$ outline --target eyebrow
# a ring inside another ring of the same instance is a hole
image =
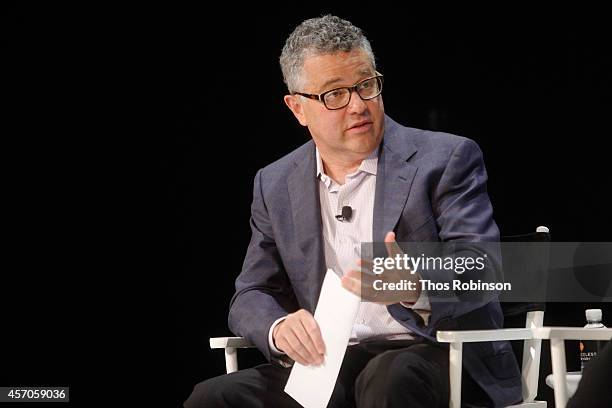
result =
[[[332,85],[338,82],[342,81],[343,78],[337,77],[330,79],[327,81],[321,86],[322,92],[325,92],[326,89]],[[370,69],[362,69],[362,70],[358,72],[363,75],[373,75]]]

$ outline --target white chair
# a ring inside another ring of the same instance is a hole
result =
[[[555,404],[556,408],[565,408],[569,397],[567,379],[565,348],[565,340],[610,340],[612,336],[612,328],[586,329],[582,327],[542,327],[543,312],[528,312],[525,329],[511,329],[460,331],[439,331],[437,335],[438,341],[450,343],[450,369],[451,398],[450,407],[461,407],[461,397],[462,347],[465,342],[511,340],[525,340],[524,347],[522,371],[523,397],[524,402],[511,407],[546,407],[546,401],[533,401],[537,394],[542,339],[550,340],[552,368],[553,372]]]
[[[556,407],[561,408],[565,407],[569,398],[568,387],[564,380],[566,377],[565,340],[610,340],[612,336],[612,328],[598,329],[586,329],[579,327],[542,327],[544,312],[540,311],[527,312],[525,329],[511,329],[464,331],[438,331],[438,341],[450,344],[450,364],[451,400],[449,406],[454,407],[461,407],[461,374],[462,346],[464,342],[483,341],[516,340],[524,340],[524,349],[522,367],[523,403],[511,407],[518,407],[547,408],[547,402],[534,400],[537,395],[542,338],[550,340],[553,375],[555,384],[561,385],[554,387],[555,401]],[[237,356],[237,348],[251,348],[255,347],[242,337],[222,337],[209,339],[211,349],[225,349],[226,372],[231,373],[238,370]]]
[[[511,407],[529,407],[546,408],[546,401],[535,401],[538,389],[541,348],[541,340],[534,338],[532,330],[543,326],[543,304],[517,303],[501,305],[505,316],[511,315],[515,316],[523,310],[526,315],[524,328],[510,328],[487,330],[437,331],[437,341],[449,344],[450,407],[457,408],[461,407],[461,384],[463,343],[471,342],[523,340],[522,383],[522,393],[523,403]],[[549,229],[544,226],[539,226],[534,233],[511,236],[503,236],[500,241],[509,242],[541,242],[546,243],[550,241]],[[531,264],[548,269],[548,245],[537,246],[538,253],[524,254],[520,252],[513,252],[510,257],[522,256],[523,265]],[[517,260],[513,258],[514,264],[521,265]],[[504,250],[502,246],[502,259],[504,256]]]
[[[572,397],[575,393],[582,378],[582,373],[579,371],[575,372],[567,372],[566,381],[567,391],[567,395],[568,399]],[[545,380],[546,384],[551,388],[554,389],[554,375],[549,373]]]
[[[242,337],[219,337],[215,338],[210,338],[210,349],[216,349],[223,348],[225,351],[226,373],[231,373],[238,370],[237,351],[238,348],[254,348],[255,346]]]
[[[510,406],[515,407],[547,408],[547,401],[536,401],[538,386],[541,349],[541,339],[535,339],[533,330],[542,326],[544,311],[532,311],[527,313],[525,328],[518,328],[487,330],[443,331],[437,331],[437,341],[450,344],[449,357],[450,397],[449,408],[461,408],[461,388],[463,343],[470,342],[513,340],[524,340],[522,371],[522,391],[523,403]]]

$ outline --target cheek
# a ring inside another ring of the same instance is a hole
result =
[[[327,134],[333,134],[338,133],[338,129],[341,129],[342,125],[342,116],[331,111],[311,110],[308,114],[308,119],[309,127],[317,130],[322,133]]]
[[[378,100],[373,101],[372,110],[373,115],[379,116],[379,117],[384,115],[384,106],[383,102],[382,97],[380,97],[376,99]]]

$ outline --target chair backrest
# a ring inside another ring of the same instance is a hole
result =
[[[511,342],[517,361],[521,361],[523,402],[533,402],[537,395],[539,378],[541,349],[541,340],[529,339],[522,342]],[[545,307],[545,302],[537,301],[513,302],[502,302],[501,305],[505,320],[504,327],[509,328],[524,327],[529,328],[542,327]],[[548,268],[548,245],[536,245],[532,247],[511,251],[505,250],[502,243],[502,259],[512,256],[512,264],[516,267],[523,267],[532,270],[542,270]],[[545,243],[550,242],[550,233],[547,227],[539,226],[535,232],[526,234],[505,236],[500,237],[502,242],[540,242]]]
[[[541,270],[543,273],[548,267],[548,260],[549,250],[548,245],[536,245],[528,247],[525,246],[508,248],[502,244],[502,263],[507,266],[510,263],[508,258],[512,257],[512,264],[514,268],[523,268],[527,270]],[[514,327],[523,327],[525,313],[532,311],[545,311],[545,303],[540,301],[527,301],[523,302],[502,302],[501,305],[505,320],[505,327],[512,327],[516,323],[519,325]],[[518,242],[523,242],[546,243],[550,242],[550,233],[548,227],[540,226],[535,232],[518,235],[507,235],[501,237],[501,243]],[[520,320],[512,319],[519,316]]]

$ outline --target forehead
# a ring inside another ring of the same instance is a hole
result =
[[[369,57],[364,50],[359,49],[349,52],[339,52],[331,54],[317,55],[311,55],[304,58],[303,71],[304,78],[307,86],[316,90],[338,86],[348,86],[353,84],[366,76],[374,75],[375,72]]]

